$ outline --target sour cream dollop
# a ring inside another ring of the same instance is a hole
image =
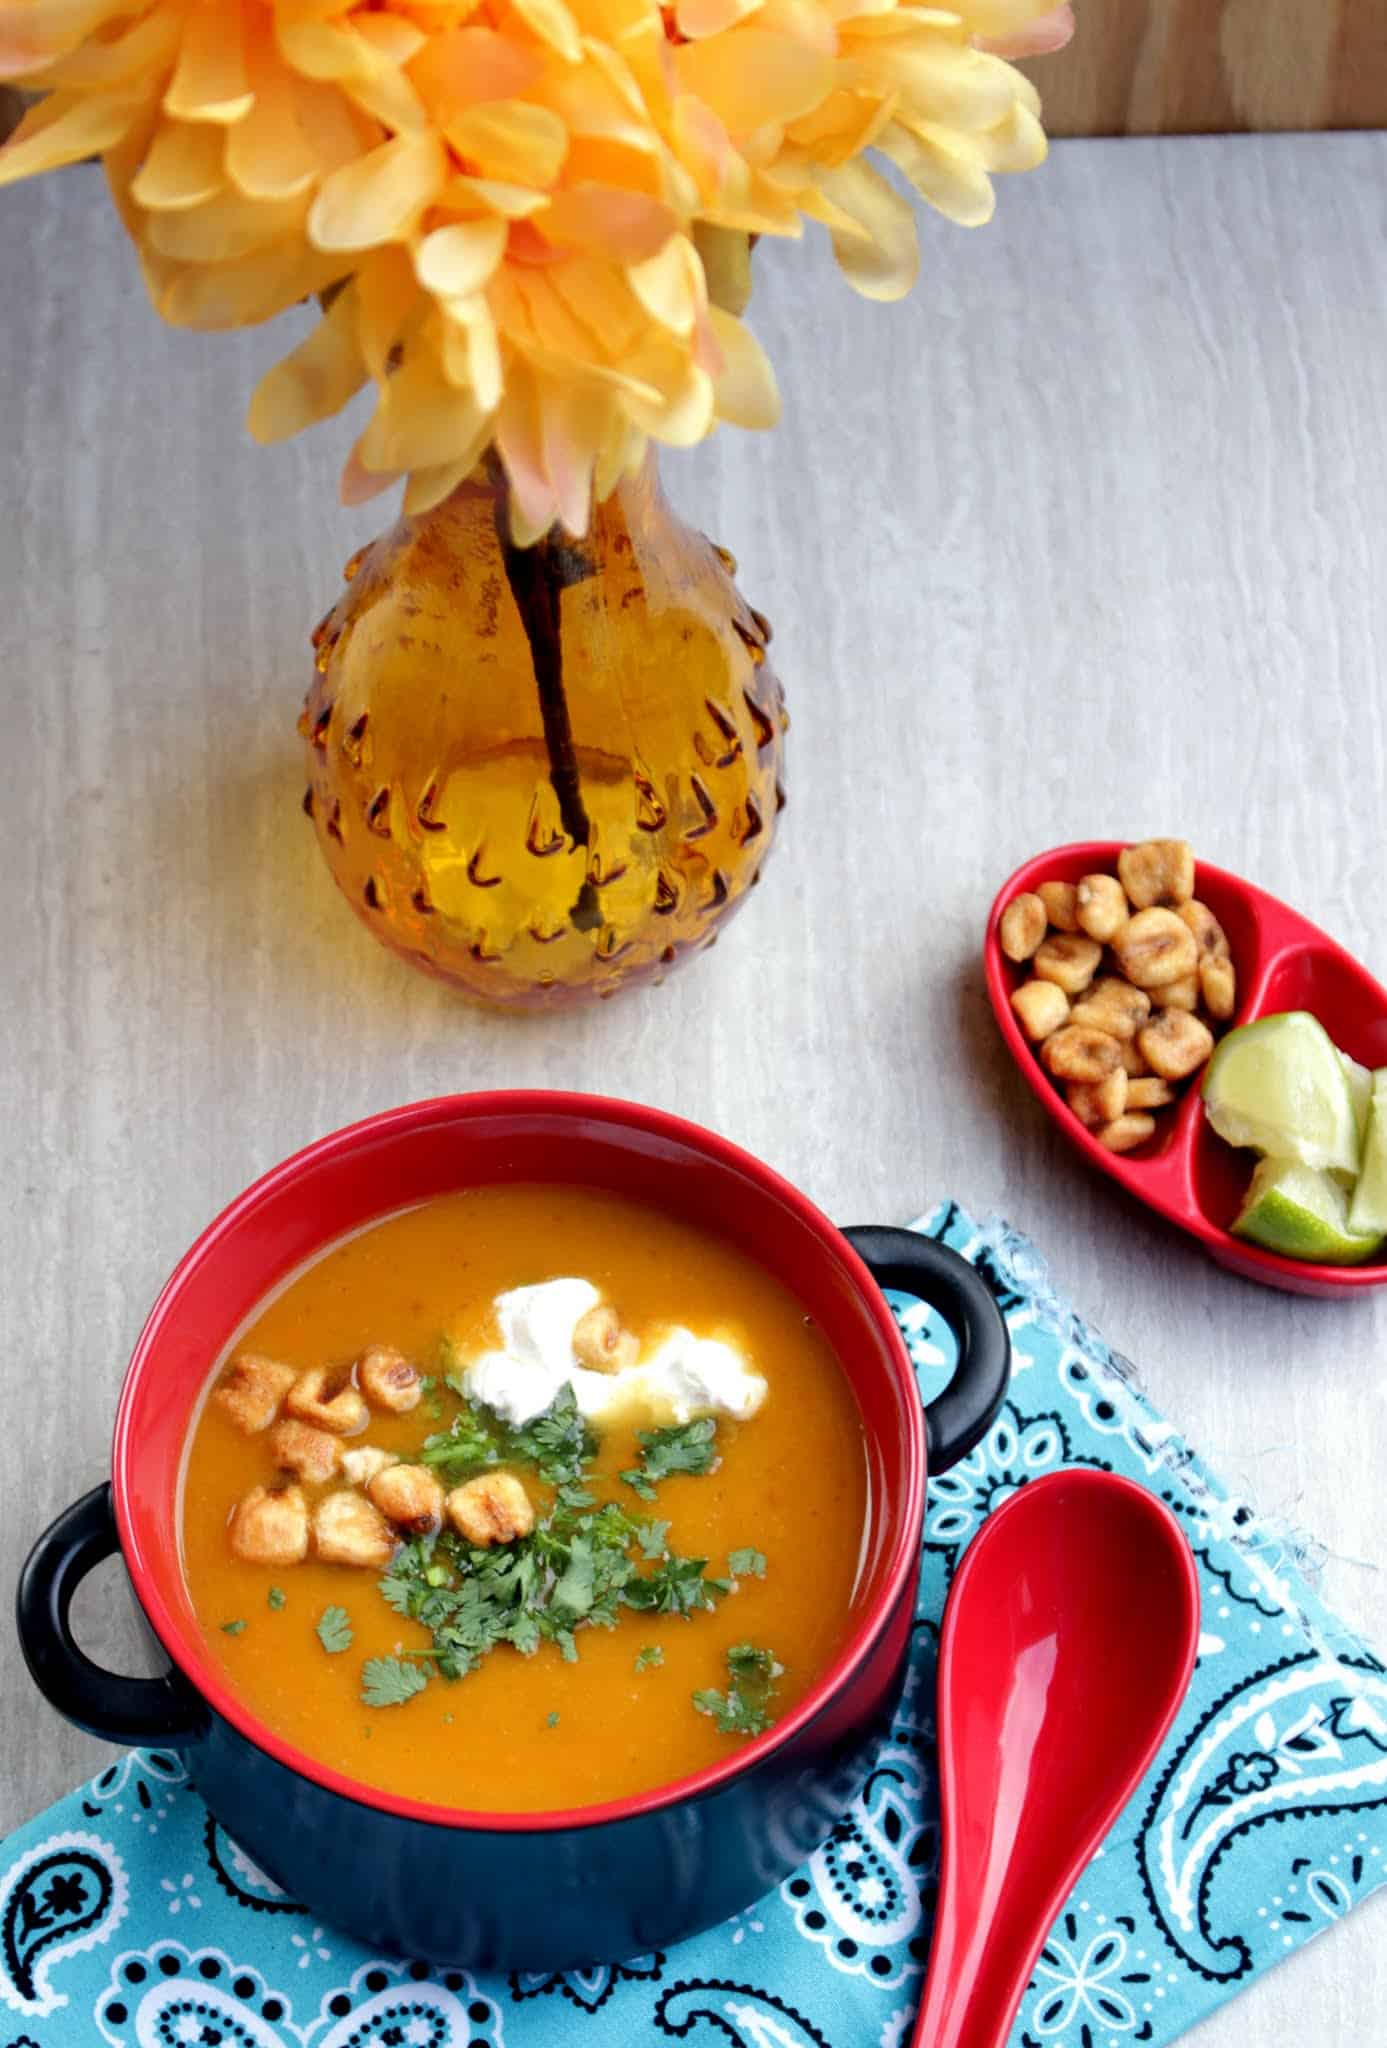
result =
[[[494,1308],[503,1346],[479,1355],[463,1371],[470,1395],[515,1427],[546,1411],[565,1384],[571,1385],[580,1412],[595,1423],[620,1417],[679,1424],[707,1414],[746,1419],[755,1414],[766,1398],[766,1380],[749,1366],[742,1353],[724,1339],[698,1336],[683,1326],[672,1327],[647,1358],[609,1374],[581,1366],[572,1345],[579,1319],[602,1300],[598,1289],[585,1279],[565,1277],[511,1290],[496,1297]]]

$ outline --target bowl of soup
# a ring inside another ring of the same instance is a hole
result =
[[[865,1775],[899,1698],[914,1609],[926,1479],[975,1445],[1005,1393],[1009,1345],[993,1296],[956,1253],[901,1229],[841,1231],[773,1170],[710,1132],[652,1109],[585,1096],[504,1091],[414,1104],[335,1133],[273,1169],[224,1211],[183,1258],[148,1317],[119,1398],[110,1480],[82,1497],[37,1541],[20,1581],[20,1638],[35,1681],[57,1709],[98,1737],[177,1748],[208,1807],[275,1884],[364,1941],[437,1963],[551,1969],[663,1947],[741,1909],[778,1881],[827,1834]],[[74,1641],[68,1607],[83,1574],[118,1548],[168,1673],[144,1680],[100,1670]],[[961,1362],[946,1392],[924,1412],[884,1287],[929,1299],[957,1331]]]

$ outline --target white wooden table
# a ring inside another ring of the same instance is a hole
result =
[[[1172,831],[1305,909],[1387,977],[1382,787],[1387,776],[1387,136],[1062,144],[1042,174],[1004,185],[997,223],[975,237],[926,221],[923,284],[903,307],[866,306],[837,282],[823,247],[763,250],[756,321],[782,373],[786,420],[775,437],[727,436],[665,467],[674,498],[741,558],[744,591],[772,617],[795,720],[783,841],[754,900],[717,950],[666,986],[570,1017],[521,1022],[476,1014],[378,950],[336,896],[297,808],[303,777],[293,725],[308,666],[306,639],[351,549],[386,517],[334,507],[342,425],[268,453],[242,437],[245,395],[284,337],[171,335],[150,314],[94,172],[0,195],[0,787],[5,843],[0,1093],[7,1185],[0,1216],[0,1583],[53,1513],[101,1475],[123,1362],[161,1279],[201,1225],[255,1174],[308,1139],[370,1110],[437,1091],[509,1083],[589,1087],[651,1100],[716,1126],[774,1162],[844,1221],[906,1218],[942,1192],[1009,1215],[1042,1243],[1061,1284],[1142,1367],[1156,1399],[1231,1478],[1323,1540],[1328,1598],[1387,1644],[1387,1296],[1345,1305],[1291,1301],[1227,1277],[1076,1164],[1008,1064],[979,984],[978,936],[995,885],[1027,853],[1068,838]],[[1208,2048],[1351,2048],[1380,2038],[1387,1991],[1387,1908],[1379,1900],[1206,2026]],[[102,1753],[40,1705],[7,1632],[0,1668],[0,1832],[98,1766]],[[128,1667],[133,1639],[112,1568],[84,1601],[89,1644]]]

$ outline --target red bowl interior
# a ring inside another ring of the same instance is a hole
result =
[[[440,1099],[391,1111],[331,1135],[270,1171],[220,1215],[185,1256],[160,1296],[139,1339],[120,1399],[113,1452],[113,1488],[122,1548],[139,1601],[169,1656],[214,1709],[262,1749],[310,1779],[384,1810],[451,1825],[520,1831],[588,1824],[650,1810],[712,1789],[789,1740],[848,1685],[913,1585],[924,1502],[925,1440],[920,1401],[909,1359],[886,1302],[848,1242],[804,1196],[759,1161],[710,1132],[652,1109],[576,1094],[508,1091]],[[786,1286],[814,1318],[845,1369],[862,1417],[867,1448],[869,1517],[854,1628],[828,1673],[776,1727],[715,1767],[628,1800],[562,1813],[481,1814],[403,1799],[350,1779],[277,1737],[238,1700],[207,1651],[181,1570],[178,1519],[179,1480],[189,1421],[214,1362],[266,1293],[334,1240],[383,1216],[443,1192],[501,1181],[543,1181],[611,1189],[731,1238]]]
[[[1167,1219],[1193,1234],[1219,1263],[1263,1284],[1305,1295],[1342,1296],[1387,1283],[1387,1259],[1347,1268],[1290,1259],[1233,1237],[1229,1228],[1243,1202],[1256,1156],[1227,1146],[1212,1130],[1203,1115],[1198,1076],[1185,1085],[1175,1106],[1156,1114],[1156,1131],[1148,1143],[1123,1156],[1109,1153],[1074,1114],[1022,1032],[1009,998],[1030,972],[1028,963],[1014,964],[1001,952],[1000,917],[1013,898],[1047,880],[1076,881],[1086,873],[1113,872],[1124,842],[1084,842],[1041,853],[1015,872],[998,892],[989,917],[984,950],[988,993],[1003,1036],[1026,1080],[1070,1142],[1096,1166]],[[1290,1009],[1306,1009],[1318,1017],[1341,1050],[1367,1066],[1387,1065],[1387,993],[1344,948],[1286,904],[1225,870],[1200,861],[1195,892],[1217,916],[1228,937],[1239,985],[1234,1025]]]

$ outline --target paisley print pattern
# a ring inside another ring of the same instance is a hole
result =
[[[68,2000],[49,1980],[60,1964],[108,1940],[127,1911],[128,1885],[123,1861],[107,1841],[75,1829],[48,1837],[12,1862],[0,1887],[0,1997],[13,2011],[30,2016],[50,2014]]]
[[[969,1256],[997,1298],[1014,1338],[1014,1373],[1007,1405],[974,1453],[930,1484],[919,1601],[904,1699],[865,1786],[850,1779],[784,1797],[766,1833],[766,1896],[724,1926],[673,1951],[567,1971],[486,1978],[370,1955],[289,1900],[202,1807],[177,1756],[165,1751],[126,1754],[7,1843],[0,1859],[0,2040],[6,2048],[621,2048],[662,2038],[721,2048],[906,2048],[926,1961],[940,1844],[932,1713],[938,1622],[958,1560],[990,1511],[1034,1478],[1074,1463],[1119,1471],[1153,1488],[1182,1519],[1199,1567],[1204,1629],[1194,1688],[1162,1756],[1056,1922],[1023,2001],[1009,2048],[1125,2048],[1169,2042],[1254,1976],[1350,1911],[1387,1876],[1387,1671],[1317,1601],[1299,1544],[1222,1486],[1143,1394],[1135,1371],[1051,1291],[1040,1254],[999,1221],[977,1225],[950,1204],[922,1225]],[[894,1302],[926,1396],[936,1392],[955,1362],[949,1333],[919,1303]],[[697,1815],[688,1811],[674,1835],[681,1884],[694,1879],[701,1851]],[[778,1876],[811,1843],[814,1851],[777,1887]]]

